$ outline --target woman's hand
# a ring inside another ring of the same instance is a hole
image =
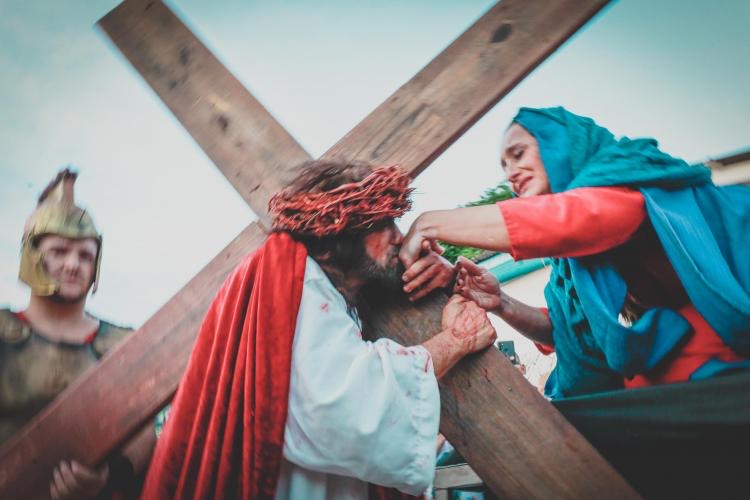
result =
[[[403,240],[399,254],[399,257],[405,269],[409,269],[420,257],[425,249],[433,251],[439,255],[442,254],[442,248],[437,242],[434,235],[428,234],[435,231],[429,230],[423,222],[428,212],[419,216],[413,223]]]
[[[455,265],[456,273],[456,280],[454,292],[472,301],[485,310],[500,313],[503,301],[503,293],[501,290],[499,282],[491,272],[477,265],[473,262],[463,257],[459,257]]]
[[[442,249],[438,247],[436,252],[435,246],[428,241],[424,239],[423,244],[422,252],[418,260],[408,267],[402,276],[404,283],[403,291],[409,295],[409,300],[414,301],[419,299],[425,296],[435,289],[452,287],[455,274],[454,268],[447,260],[440,256]]]
[[[496,204],[445,210],[426,211],[417,217],[404,238],[399,256],[406,270],[418,260],[426,240],[435,252],[440,253],[437,241],[443,241],[454,245],[471,247],[502,252],[511,252],[510,241],[502,214]]]

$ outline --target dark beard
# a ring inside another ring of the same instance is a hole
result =
[[[377,312],[405,296],[402,290],[403,283],[402,278],[405,268],[401,262],[390,267],[384,267],[380,266],[366,255],[359,269],[360,275],[365,279],[365,283],[355,297],[356,310],[363,323],[363,334],[365,339],[375,341],[369,335],[372,331],[372,318],[378,315]]]
[[[365,324],[369,323],[367,318],[369,309],[373,307],[379,308],[388,302],[403,294],[402,288],[403,284],[402,279],[405,268],[401,262],[389,267],[382,267],[365,254],[361,258],[359,263],[358,272],[365,282],[355,298],[356,308]],[[392,260],[389,254],[388,263]],[[366,326],[363,331],[370,330]]]
[[[379,288],[384,291],[389,291],[393,292],[402,288],[402,276],[405,271],[403,264],[399,261],[396,265],[390,266],[381,266],[365,253],[363,252],[358,263],[357,270],[365,282],[365,287],[370,288]],[[397,255],[398,249],[395,249],[388,257],[387,262],[391,262],[392,258]]]
[[[381,266],[368,255],[362,241],[358,241],[350,261],[344,269],[325,261],[319,263],[330,280],[344,298],[347,304],[347,311],[355,317],[363,295],[378,297],[392,297],[398,294],[402,294],[402,276],[405,271],[404,267],[398,259],[393,266]],[[347,280],[352,274],[361,281],[362,285],[353,289],[348,288]],[[385,262],[392,262],[398,254],[399,248],[392,248]]]

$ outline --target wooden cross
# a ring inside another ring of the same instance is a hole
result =
[[[0,498],[33,498],[45,495],[52,468],[61,458],[72,458],[95,465],[123,444],[172,397],[186,365],[202,319],[218,287],[241,259],[263,242],[268,226],[267,201],[296,175],[295,167],[310,156],[161,1],[127,0],[101,19],[100,25],[246,201],[259,216],[145,324],[98,365],[72,385],[0,451]],[[323,155],[327,158],[367,161],[374,164],[398,164],[416,176],[553,51],[601,9],[608,0],[504,0],[492,8],[439,55]],[[491,349],[462,361],[441,382],[441,430],[496,495],[512,498],[589,498],[598,497],[637,498],[637,494],[601,456],[512,366],[497,350]],[[410,346],[439,330],[441,308],[447,299],[436,294],[415,306],[402,299],[364,311],[374,337],[385,336]]]

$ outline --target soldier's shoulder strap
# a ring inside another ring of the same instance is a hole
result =
[[[10,309],[5,308],[0,310],[0,341],[10,344],[19,344],[26,341],[31,335],[32,331],[30,326],[19,319]]]
[[[102,320],[100,320],[100,325],[96,336],[92,344],[92,348],[98,357],[102,357],[109,350],[134,331],[132,328],[124,327]]]

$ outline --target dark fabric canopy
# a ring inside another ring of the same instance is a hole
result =
[[[744,373],[707,380],[629,390],[612,391],[553,401],[553,405],[590,441],[631,484],[647,498],[749,498],[747,473],[750,465],[750,374]]]

